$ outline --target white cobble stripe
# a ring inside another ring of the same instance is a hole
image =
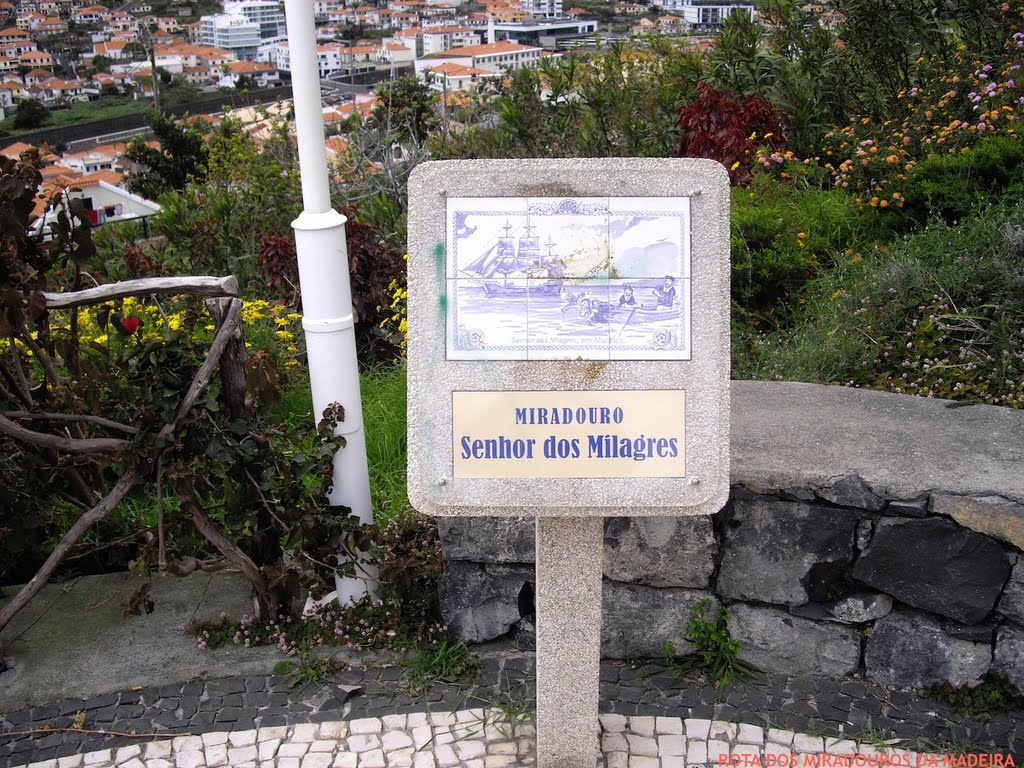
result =
[[[12,768],[273,768],[521,768],[536,764],[536,728],[531,721],[511,719],[496,709],[475,709],[444,713],[422,713],[321,723],[188,735],[23,764]],[[868,756],[883,753],[903,757],[902,764],[927,765],[934,755],[921,755],[893,746],[862,743],[848,738],[813,735],[743,723],[701,719],[604,714],[600,716],[601,752],[596,768],[751,768],[768,764],[801,766],[809,762],[795,759],[802,756]]]

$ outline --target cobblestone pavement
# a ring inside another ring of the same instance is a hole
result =
[[[531,722],[511,720],[505,712],[492,709],[472,709],[449,713],[423,713],[360,719],[181,736],[31,763],[34,768],[74,768],[116,766],[123,768],[217,768],[221,766],[261,768],[449,768],[508,768],[535,764],[535,728]],[[833,758],[827,765],[840,765],[843,756],[876,765],[927,765],[935,755],[846,739],[832,739],[747,724],[702,719],[604,714],[600,717],[602,749],[597,768],[679,768],[730,764],[741,765],[765,764],[773,756],[781,764],[822,764],[825,754]]]
[[[73,699],[0,716],[0,768],[29,765],[63,768],[122,765],[137,768],[242,766],[292,768],[389,768],[393,766],[502,768],[534,763],[535,733],[528,717],[533,705],[531,656],[486,657],[476,681],[437,685],[414,697],[396,667],[345,670],[321,684],[291,689],[286,678],[275,676],[217,679],[124,691],[86,699]],[[929,765],[930,755],[958,750],[1024,759],[1024,716],[998,715],[983,723],[967,720],[936,701],[858,681],[841,682],[764,674],[724,690],[675,679],[658,665],[632,666],[605,662],[602,666],[602,764],[608,768],[662,768],[719,765],[726,754],[735,766],[762,765],[795,768],[792,755],[862,755],[860,763],[844,763],[840,757],[816,765],[880,765],[868,759],[882,750],[893,754],[888,764]]]

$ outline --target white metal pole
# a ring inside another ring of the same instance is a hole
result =
[[[318,423],[326,407],[336,401],[344,407],[345,417],[338,430],[346,439],[346,445],[334,457],[334,484],[328,499],[332,504],[348,506],[364,523],[373,523],[358,370],[344,224],[347,219],[331,207],[323,126],[313,4],[307,0],[285,0],[296,130],[304,210],[292,224],[295,233],[308,361],[314,410]],[[363,571],[358,579],[338,579],[337,598],[344,605],[375,591],[377,574]]]

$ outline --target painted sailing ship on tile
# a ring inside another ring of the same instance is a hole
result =
[[[447,219],[448,355],[453,359],[689,359],[689,206],[686,198],[450,198]]]
[[[480,258],[466,265],[458,276],[476,279],[487,296],[526,296],[531,280],[544,280],[542,284],[535,286],[535,290],[542,290],[557,294],[562,289],[559,279],[562,275],[560,261],[552,253],[553,242],[547,242],[548,254],[546,259],[542,254],[538,236],[532,235],[532,228],[527,219],[523,235],[517,238],[510,235],[513,228],[506,220],[502,233]]]

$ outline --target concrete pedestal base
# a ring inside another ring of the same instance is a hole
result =
[[[536,518],[536,587],[537,753],[539,768],[593,768],[599,753],[599,726],[598,719],[602,593],[603,516],[578,518]]]

